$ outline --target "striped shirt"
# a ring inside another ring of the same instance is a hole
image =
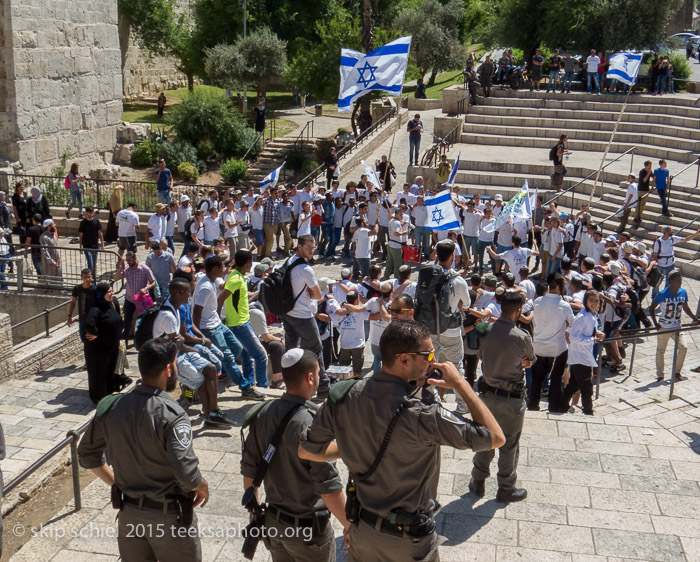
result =
[[[126,265],[121,269],[121,276],[126,279],[126,290],[125,299],[133,303],[134,294],[138,293],[139,290],[144,288],[149,284],[154,281],[154,277],[152,271],[146,264],[138,263],[136,268],[133,268]]]

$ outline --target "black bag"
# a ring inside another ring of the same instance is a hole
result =
[[[365,281],[364,280],[361,284],[366,290],[366,297],[364,297],[368,300],[372,298],[380,296],[380,291],[376,289],[369,283]]]
[[[651,269],[647,275],[648,286],[654,287],[658,287],[664,278],[663,272],[658,265],[654,265]]]
[[[134,345],[137,351],[149,340],[153,339],[153,326],[156,318],[161,310],[161,305],[155,304],[144,311],[137,321],[134,334]]]
[[[192,238],[191,227],[195,220],[194,217],[190,217],[185,223],[184,228],[184,238],[186,242],[191,242]]]
[[[251,230],[252,228],[252,224],[248,223],[243,223],[245,224],[241,224],[239,227],[243,232],[247,232]]]
[[[457,327],[461,325],[461,314],[459,310],[451,310],[449,300],[449,296],[453,281],[457,277],[457,273],[452,271],[447,272],[439,265],[432,265],[421,268],[417,282],[414,319],[428,328],[432,334],[440,334],[449,329]]]
[[[641,291],[645,290],[649,288],[649,284],[648,277],[644,268],[634,262],[628,261],[631,269],[631,276],[634,282],[637,289]]]
[[[296,266],[308,263],[303,259],[300,258],[290,265],[288,260],[279,268],[271,271],[266,279],[262,280],[260,286],[260,300],[264,305],[266,312],[277,317],[281,317],[291,311],[294,307],[297,300],[306,289],[306,285],[297,295],[293,295],[290,273]]]
[[[560,144],[557,144],[552,147],[549,152],[549,160],[553,162],[557,161],[557,153],[559,145]]]

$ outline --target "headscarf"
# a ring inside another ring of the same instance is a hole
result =
[[[123,202],[122,201],[122,193],[124,189],[122,185],[118,185],[114,187],[110,197],[109,203],[109,207],[111,211],[115,214],[122,209]]]
[[[42,198],[42,194],[41,189],[37,186],[32,186],[30,191],[31,193],[31,197],[34,204],[38,204],[40,203]]]
[[[112,287],[111,283],[106,282],[102,282],[96,285],[96,306],[102,310],[103,310],[107,307],[111,306],[111,302],[107,301],[105,298],[105,296],[109,291]]]

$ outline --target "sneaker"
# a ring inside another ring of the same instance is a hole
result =
[[[66,218],[69,219],[70,219],[70,213],[71,212],[67,211],[65,213]]]
[[[620,364],[615,365],[610,369],[611,371],[620,372],[625,370],[627,368],[626,367],[624,363],[620,363]]]
[[[657,376],[656,381],[658,382],[662,382],[664,379],[663,375],[659,376]]]
[[[223,429],[232,427],[228,424],[223,422],[219,422],[212,419],[212,415],[210,414],[211,415],[206,418],[205,419],[203,425],[206,427],[215,428],[219,428]]]
[[[221,409],[211,412],[207,419],[217,423],[226,425],[231,426],[235,425],[233,421],[226,416]]]
[[[676,373],[675,376],[675,380],[678,382],[684,381],[688,378],[684,376],[679,373]]]
[[[256,389],[251,387],[247,390],[241,392],[242,396],[248,399],[252,400],[261,401],[265,399],[265,395]]]

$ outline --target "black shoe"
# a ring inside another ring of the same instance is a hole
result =
[[[479,480],[472,477],[469,482],[468,488],[470,492],[478,497],[483,497],[485,494],[485,480]]]
[[[212,419],[211,415],[205,419],[203,425],[206,427],[212,428],[227,429],[231,427],[229,424]]]
[[[499,489],[496,496],[496,501],[504,503],[509,503],[521,501],[527,498],[527,491],[522,488],[514,488],[509,491],[505,491],[500,488]]]
[[[233,421],[225,415],[221,409],[211,412],[207,419],[208,419],[219,424],[223,424],[229,426],[236,425]]]
[[[242,396],[247,399],[261,401],[265,400],[265,395],[256,389],[252,387],[245,391],[241,391]]]

